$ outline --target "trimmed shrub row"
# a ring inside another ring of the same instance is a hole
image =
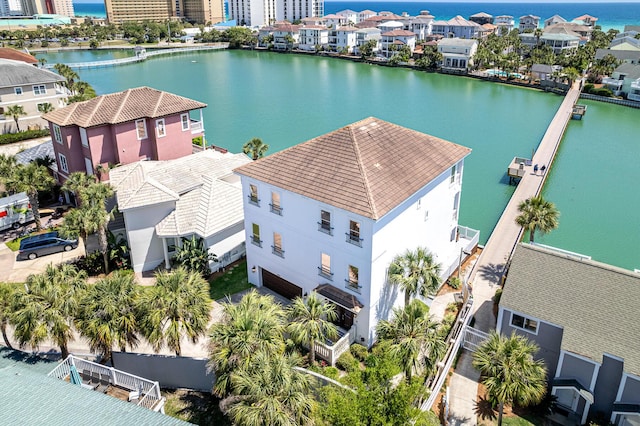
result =
[[[0,135],[0,145],[13,143],[36,138],[46,137],[50,135],[49,130],[28,130],[23,132],[7,134]]]

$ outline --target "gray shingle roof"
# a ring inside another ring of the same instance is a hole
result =
[[[34,84],[41,84],[59,82],[64,81],[64,78],[57,74],[47,70],[41,69],[22,61],[6,59],[0,59],[0,87],[11,87]]]
[[[57,363],[43,360],[36,357],[30,357],[21,352],[0,347],[0,399],[1,403],[0,416],[0,424],[46,425],[53,426],[59,425],[90,426],[112,425],[116,424],[127,425],[173,426],[190,424],[136,405],[122,401],[99,392],[93,391],[47,376],[50,371],[54,369]]]
[[[624,371],[639,375],[640,371],[640,323],[638,313],[638,302],[640,298],[640,274],[591,260],[584,260],[552,250],[521,243],[515,250],[500,303],[501,307],[520,312],[563,327],[562,349],[588,357],[597,362],[601,362],[604,352],[624,359]]]
[[[24,150],[20,152],[15,155],[17,163],[20,164],[27,164],[39,158],[44,158],[49,157],[54,161],[49,167],[52,171],[57,172],[57,164],[55,161],[55,154],[51,139],[43,143]]]
[[[379,219],[470,153],[471,149],[423,133],[371,117],[274,154],[237,169],[238,173],[372,219]]]
[[[143,118],[156,118],[206,107],[206,104],[180,96],[148,87],[140,87],[100,96],[84,102],[75,103],[43,115],[43,119],[50,121],[61,126],[74,125],[86,128],[99,125],[124,123]]]

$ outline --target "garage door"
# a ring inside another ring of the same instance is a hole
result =
[[[262,282],[264,286],[289,299],[293,299],[296,297],[302,297],[302,288],[301,288],[286,280],[266,270],[262,269]]]

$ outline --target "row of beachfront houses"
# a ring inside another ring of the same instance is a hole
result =
[[[171,265],[170,257],[185,237],[199,236],[219,259],[210,265],[215,271],[246,255],[248,279],[253,285],[270,289],[288,300],[315,292],[338,311],[336,322],[344,334],[338,341],[318,348],[318,354],[333,359],[354,341],[370,347],[375,341],[375,325],[403,303],[403,293],[387,283],[387,269],[394,256],[421,246],[427,247],[441,266],[441,278],[447,278],[461,262],[461,256],[478,246],[478,232],[458,224],[465,160],[472,150],[451,142],[370,117],[256,161],[218,148],[192,153],[191,138],[204,135],[203,103],[146,87],[102,96],[46,114],[53,140],[51,150],[56,159],[57,177],[61,184],[74,170],[92,174],[99,165],[120,164],[100,177],[113,185],[120,214],[111,224],[112,230],[126,236],[131,247],[133,268],[137,273]],[[504,334],[520,333],[540,345],[537,357],[546,361],[550,393],[558,399],[556,412],[563,424],[583,424],[589,416],[602,415],[616,425],[635,424],[640,418],[640,326],[633,314],[640,294],[640,274],[592,261],[586,256],[536,245],[522,244],[516,248],[504,287],[496,328]]]

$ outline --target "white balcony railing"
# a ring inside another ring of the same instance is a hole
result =
[[[203,131],[203,122],[194,120],[191,120],[190,125],[192,134],[195,133],[199,133]]]
[[[602,83],[613,90],[620,90],[624,84],[624,80],[617,79],[610,77],[606,77],[602,79]]]
[[[67,380],[70,376],[70,369],[72,364],[82,376],[90,376],[99,375],[99,377],[108,377],[110,386],[118,387],[126,390],[130,392],[137,392],[139,399],[136,404],[155,411],[162,411],[165,400],[161,395],[160,390],[159,383],[137,376],[100,364],[70,355],[47,375],[62,380]]]
[[[330,345],[317,342],[316,341],[315,348],[316,355],[329,363],[333,366],[339,357],[350,348],[351,343],[355,341],[356,330],[355,325],[337,341]]]

